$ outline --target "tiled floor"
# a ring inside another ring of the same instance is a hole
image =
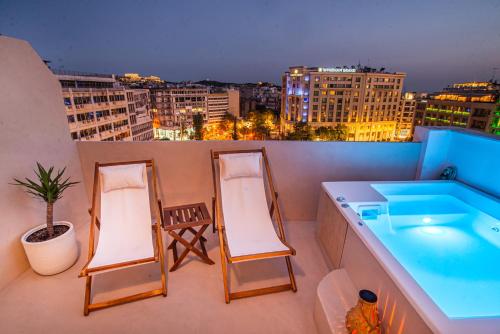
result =
[[[315,237],[316,222],[291,222],[286,225],[288,241],[297,249],[297,255],[292,259],[298,287],[298,293],[286,292],[232,301],[229,305],[225,304],[220,266],[220,258],[216,234],[207,231],[209,256],[217,263],[210,267],[191,255],[174,273],[168,273],[168,296],[152,298],[91,313],[87,318],[83,316],[84,279],[76,277],[86,258],[82,255],[77,264],[67,271],[53,277],[42,277],[29,270],[0,292],[0,333],[213,333],[316,333],[312,314],[317,284],[328,271],[327,266]],[[96,301],[100,298],[141,290],[159,285],[159,265],[147,265],[119,271],[97,276],[95,280],[94,296]],[[287,283],[288,276],[284,259],[257,261],[232,266],[231,280],[234,291],[239,287],[252,288],[274,283]],[[87,251],[87,227],[77,230],[84,255]],[[168,255],[168,265],[173,264],[171,251]]]

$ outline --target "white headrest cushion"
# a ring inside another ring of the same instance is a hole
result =
[[[101,180],[102,188],[102,192],[108,192],[114,190],[129,188],[145,188],[145,182],[144,175],[146,164],[134,164],[132,165],[124,165],[103,167],[99,168]]]
[[[262,177],[262,166],[261,162],[262,154],[260,153],[238,153],[236,154],[223,154],[219,156],[220,164],[221,175],[225,181],[234,178],[251,177]]]

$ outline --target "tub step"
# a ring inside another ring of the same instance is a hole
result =
[[[319,284],[317,290],[316,302],[314,312],[314,317],[318,334],[342,334],[347,333],[345,325],[345,318],[347,311],[353,307],[357,302],[357,291],[347,273],[344,269],[339,269],[331,272],[324,277]]]

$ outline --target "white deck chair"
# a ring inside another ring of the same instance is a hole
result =
[[[80,277],[86,277],[86,285],[84,307],[84,314],[88,315],[91,311],[159,295],[167,296],[161,228],[161,223],[157,192],[156,170],[153,160],[136,161],[104,164],[95,163],[91,219],[89,242],[88,261],[80,273]],[[154,262],[159,262],[161,273],[161,288],[156,289],[133,295],[97,303],[91,303],[91,288],[93,275],[113,270]],[[152,224],[147,168],[152,168],[153,204],[156,219]],[[100,192],[100,202],[101,220],[97,219],[96,212],[97,196]],[[99,228],[98,246],[94,247],[95,235],[95,226]]]
[[[223,278],[226,304],[235,299],[289,290],[296,292],[296,284],[289,255],[295,255],[295,251],[286,241],[281,215],[277,202],[277,194],[274,190],[269,164],[264,148],[255,150],[211,152],[214,189],[215,218],[219,237]],[[285,257],[290,283],[271,287],[235,292],[230,292],[226,262],[233,263],[270,258]],[[267,179],[272,207],[268,208],[265,185],[265,179]],[[277,234],[272,221],[274,213],[279,233]]]

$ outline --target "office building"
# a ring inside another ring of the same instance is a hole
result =
[[[208,123],[215,123],[219,122],[223,120],[226,114],[230,114],[236,117],[239,117],[239,91],[234,89],[220,90],[210,92],[207,97],[208,109]]]
[[[377,70],[366,67],[339,67],[331,68],[296,66],[289,69],[282,78],[283,83],[281,115],[282,121],[282,132],[292,131],[294,123],[301,122],[306,123],[314,128],[323,127],[334,127],[340,124],[347,128],[347,140],[354,141],[387,141],[398,140],[396,132],[402,109],[402,90],[406,73],[389,73],[383,69]]]

